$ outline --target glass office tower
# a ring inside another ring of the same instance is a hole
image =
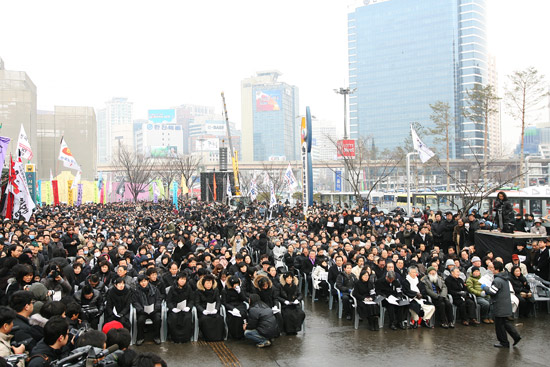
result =
[[[485,84],[487,77],[487,59],[485,19],[485,0],[424,0],[420,1],[402,0],[366,0],[348,14],[348,46],[350,87],[358,89],[350,98],[350,136],[355,139],[360,137],[373,139],[379,149],[393,149],[404,144],[406,137],[410,135],[410,124],[415,121],[427,127],[432,127],[430,105],[438,101],[447,102],[451,107],[454,122],[451,156],[459,158],[471,156],[473,151],[483,154],[483,127],[466,120],[462,115],[467,89],[472,88],[475,83]],[[427,136],[427,145],[433,145],[431,139]]]

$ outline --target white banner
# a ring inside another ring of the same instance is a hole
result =
[[[285,181],[289,189],[289,191],[294,192],[297,187],[298,187],[298,183],[292,171],[291,165],[290,162],[285,173],[284,178]]]
[[[10,185],[10,189],[14,196],[14,201],[13,214],[15,218],[18,215],[23,218],[28,222],[35,207],[35,204],[28,189],[27,184],[24,167],[20,159],[18,159],[14,166],[15,177],[14,182]]]
[[[21,125],[17,146],[18,151],[19,150],[21,158],[24,159],[31,160],[33,156],[32,150],[28,138],[24,129],[23,125]]]
[[[420,139],[416,132],[411,125],[411,132],[414,150],[415,149],[419,155],[421,162],[424,163],[428,161],[430,159],[436,154],[430,150]]]
[[[79,171],[81,171],[81,170],[64,139],[65,138],[62,138],[59,156],[58,159],[62,161],[63,161],[65,167]]]

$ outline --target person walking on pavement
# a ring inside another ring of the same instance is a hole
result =
[[[513,316],[511,297],[511,292],[509,279],[507,273],[503,271],[504,267],[503,263],[499,261],[494,261],[493,266],[494,280],[491,286],[487,286],[486,284],[482,284],[482,288],[487,294],[491,296],[491,301],[493,305],[494,318],[496,335],[499,342],[493,346],[501,349],[511,347],[507,337],[507,332],[514,340],[513,346],[517,345],[521,339],[521,337],[514,325],[509,322],[508,317]]]

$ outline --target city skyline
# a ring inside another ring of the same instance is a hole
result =
[[[347,42],[347,18],[349,2],[280,1],[275,8],[259,2],[243,1],[239,3],[242,13],[235,14],[232,3],[216,1],[193,4],[167,2],[150,9],[139,2],[116,2],[105,15],[104,2],[94,2],[94,7],[68,2],[36,2],[28,9],[31,27],[12,32],[16,27],[15,19],[5,19],[0,26],[2,44],[2,57],[8,70],[26,71],[38,88],[38,109],[51,110],[54,105],[87,105],[99,109],[112,97],[124,96],[134,103],[135,119],[144,118],[149,108],[176,106],[186,103],[212,106],[221,113],[220,91],[225,90],[230,118],[240,125],[241,119],[240,80],[259,70],[275,68],[282,71],[284,79],[290,81],[300,89],[301,115],[308,104],[316,116],[335,122],[339,133],[343,131],[341,98],[332,89],[348,85]],[[488,0],[488,31],[492,54],[496,55],[501,91],[510,72],[533,65],[550,78],[550,65],[546,62],[549,51],[539,45],[542,34],[548,34],[544,16],[550,8],[547,1],[527,1],[519,8],[516,2],[508,0]],[[510,118],[503,112],[503,145],[515,144],[517,129],[511,125]],[[7,13],[22,11],[23,3],[4,4]],[[548,117],[548,111],[541,111],[539,119],[532,122],[544,122]],[[85,10],[85,17],[66,17],[70,13]],[[125,10],[132,10],[133,17],[121,17]],[[98,19],[103,19],[100,27],[93,26]],[[145,18],[149,27],[141,27]],[[218,10],[210,15],[212,5]]]

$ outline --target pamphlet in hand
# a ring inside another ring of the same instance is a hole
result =
[[[177,308],[182,311],[183,311],[187,308],[186,307],[187,300],[184,300],[178,303],[177,304]]]
[[[481,277],[480,277],[479,281],[480,283],[485,285],[489,287],[491,286],[493,281],[492,277],[488,274],[486,274]]]
[[[373,301],[372,298],[368,297],[369,298],[366,298],[362,301],[366,304],[371,304],[373,305],[377,303]]]
[[[235,309],[227,311],[229,312],[229,313],[235,317],[241,317],[241,314],[239,310],[235,308]]]
[[[399,301],[395,296],[391,295],[390,296],[386,298],[386,301],[391,304],[396,305],[396,306],[400,304],[399,303],[398,301]]]
[[[62,295],[61,291],[55,291],[52,298],[53,301],[60,301],[62,297]]]
[[[216,303],[207,303],[206,311],[209,313],[214,314],[216,313]]]
[[[150,304],[152,305],[148,305],[144,306],[144,312],[148,314],[151,314],[154,310],[154,304]]]

